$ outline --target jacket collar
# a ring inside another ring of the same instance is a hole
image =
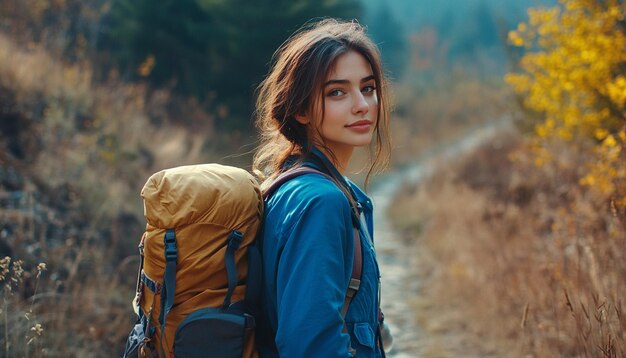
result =
[[[364,192],[339,172],[337,168],[332,163],[329,158],[324,155],[318,148],[312,148],[311,155],[303,161],[303,165],[309,166],[333,176],[338,179],[341,184],[350,191],[355,200],[369,210],[373,210],[373,205],[371,201]]]
[[[309,155],[306,156],[302,161],[302,165],[310,167],[335,177],[345,187],[351,192],[355,199],[370,211],[374,209],[371,201],[367,195],[359,188],[339,172],[332,162],[322,151],[315,147],[312,147]],[[289,168],[295,165],[299,162],[299,156],[295,156],[288,158],[283,167],[285,168]]]

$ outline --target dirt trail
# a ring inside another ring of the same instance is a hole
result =
[[[433,150],[412,166],[389,174],[378,180],[370,194],[375,206],[374,214],[376,219],[374,236],[376,241],[377,254],[382,277],[382,308],[394,338],[392,350],[386,355],[391,358],[406,358],[421,357],[426,355],[428,338],[417,322],[413,301],[419,299],[420,291],[420,284],[417,279],[416,271],[418,266],[415,243],[408,242],[394,232],[386,213],[396,190],[400,188],[403,183],[417,183],[435,170],[437,164],[470,150],[485,142],[499,131],[510,127],[510,121],[502,120],[495,123],[478,128],[471,132],[462,140],[445,148]]]

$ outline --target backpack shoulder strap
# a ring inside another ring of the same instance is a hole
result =
[[[359,221],[355,222],[353,219],[354,232],[353,236],[354,246],[354,254],[352,272],[351,277],[342,308],[341,313],[344,320],[350,304],[354,296],[359,289],[362,275],[362,250],[359,229]],[[339,182],[331,176],[321,171],[311,167],[304,166],[300,166],[295,168],[287,170],[276,178],[264,191],[263,195],[265,200],[268,200],[281,185],[292,179],[301,175],[312,173],[322,175],[333,182],[346,196],[351,206],[352,211],[358,210],[353,198]]]
[[[164,254],[166,261],[161,292],[161,308],[159,320],[161,325],[160,339],[162,356],[165,356],[163,344],[163,337],[166,325],[167,317],[174,303],[174,299],[176,286],[176,277],[178,253],[175,230],[173,229],[167,229],[164,238]]]
[[[320,174],[324,176],[328,179],[334,182],[334,180],[327,174],[313,168],[305,166],[300,166],[295,168],[287,170],[278,176],[263,192],[263,196],[265,200],[268,200],[274,193],[278,188],[288,181],[294,178],[302,175],[311,173],[316,174]]]

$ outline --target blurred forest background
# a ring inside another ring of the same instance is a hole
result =
[[[624,306],[626,271],[624,220],[626,170],[624,164],[626,80],[625,6],[622,0],[476,0],[468,1],[400,0],[295,0],[291,1],[189,0],[1,0],[0,5],[0,258],[0,278],[3,302],[0,323],[0,356],[119,356],[135,315],[131,309],[138,259],[136,247],[144,227],[140,190],[149,174],[167,167],[211,161],[248,167],[257,141],[252,119],[255,88],[267,72],[273,51],[295,30],[310,19],[331,16],[361,21],[379,45],[394,85],[395,109],[392,123],[394,142],[392,172],[456,142],[476,128],[511,123],[495,140],[442,166],[428,181],[403,186],[389,214],[400,234],[417,243],[420,266],[414,274],[423,282],[421,297],[415,299],[415,314],[429,339],[428,356],[446,356],[451,343],[490,356],[625,356],[626,324]]]

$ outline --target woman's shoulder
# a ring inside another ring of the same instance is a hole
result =
[[[329,212],[342,213],[349,216],[350,210],[350,204],[342,191],[338,188],[334,182],[322,174],[314,173],[308,173],[293,178],[281,185],[265,203],[266,215],[270,218],[294,218],[299,217],[306,212],[308,217],[316,217]]]
[[[340,189],[332,181],[321,174],[309,173],[294,178],[281,185],[265,203],[265,217],[267,221],[279,227],[288,227],[304,216],[311,220],[320,220],[329,221],[328,214],[333,213],[333,220],[337,219],[341,221],[350,219],[350,208],[348,200]]]
[[[307,202],[318,201],[329,202],[340,202],[347,201],[343,193],[334,182],[320,173],[307,173],[294,178],[281,185],[274,194],[274,198],[297,200],[301,200]]]

